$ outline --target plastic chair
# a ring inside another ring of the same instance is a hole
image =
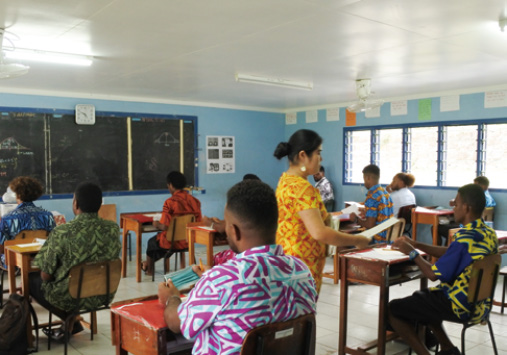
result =
[[[187,214],[189,215],[176,216],[172,218],[169,226],[166,232],[166,237],[168,241],[171,241],[171,249],[169,249],[163,257],[164,261],[164,274],[166,274],[169,270],[168,260],[173,254],[177,253],[181,253],[180,260],[180,268],[185,268],[185,259],[184,252],[188,251],[188,247],[181,249],[174,249],[175,242],[180,241],[187,241],[187,232],[186,228],[189,223],[195,222],[195,215],[191,214]],[[152,268],[153,272],[152,277],[152,281],[154,281],[155,275],[155,262],[152,258]],[[177,260],[177,256],[175,259],[175,269],[176,271]]]
[[[64,329],[69,329],[70,321],[77,316],[86,313],[91,313],[91,340],[93,340],[94,328],[96,328],[96,311],[102,310],[110,308],[110,304],[117,289],[121,278],[121,259],[95,262],[85,262],[72,267],[69,274],[69,292],[72,298],[76,299],[78,305],[82,299],[99,296],[104,296],[104,302],[98,307],[91,309],[82,309],[78,307],[71,311],[67,312],[64,322]],[[64,354],[67,354],[67,350],[69,338],[69,332],[65,331],[65,343]],[[49,311],[49,319],[48,326],[51,330],[52,324],[52,313]],[[51,341],[51,337],[48,337],[48,350],[50,350]]]
[[[0,246],[0,254],[4,254],[4,246],[5,245],[21,244],[29,243],[33,242],[36,238],[43,239],[47,239],[49,232],[45,230],[25,230],[27,231],[22,231],[18,234],[11,240],[6,240],[4,245]],[[0,264],[0,289],[3,291],[0,295],[0,308],[3,308],[3,294],[8,293],[8,289],[4,290],[4,275],[8,270]]]
[[[316,323],[314,314],[308,314],[288,321],[268,324],[253,329],[248,332],[244,340],[240,355],[282,354],[301,355],[314,355],[316,342]]]

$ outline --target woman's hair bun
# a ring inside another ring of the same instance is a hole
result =
[[[287,142],[280,142],[277,146],[274,152],[274,156],[278,159],[280,159],[290,154],[290,144]]]

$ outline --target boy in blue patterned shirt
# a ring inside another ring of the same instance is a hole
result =
[[[442,348],[441,355],[459,355],[460,351],[452,343],[442,327],[442,321],[447,320],[458,322],[467,319],[474,321],[479,321],[491,311],[483,304],[479,306],[479,311],[472,314],[467,300],[470,277],[473,262],[491,254],[498,253],[498,240],[494,230],[485,224],[481,217],[486,201],[482,188],[475,184],[464,185],[459,189],[455,200],[454,215],[457,222],[463,225],[462,229],[455,235],[455,240],[447,247],[424,244],[405,237],[400,238],[394,242],[393,246],[398,248],[417,264],[424,275],[433,281],[440,280],[440,284],[433,288],[417,291],[411,296],[401,299],[392,300],[389,304],[389,322],[394,329],[409,345],[418,354],[429,354],[428,350],[419,339],[415,331],[414,323],[418,322],[427,325],[433,332]],[[422,258],[415,249],[419,249],[438,259],[434,265]]]

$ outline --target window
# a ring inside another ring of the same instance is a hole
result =
[[[444,186],[455,186],[459,187],[467,184],[472,183],[477,174],[477,125],[469,125],[467,126],[448,126],[446,144],[447,148],[446,152],[445,177]]]
[[[380,181],[383,184],[388,184],[391,182],[394,175],[402,171],[402,129],[384,129],[380,131],[379,167],[381,172]]]
[[[356,182],[363,183],[363,176],[362,171],[364,167],[370,164],[371,144],[369,129],[364,131],[348,131],[346,141],[348,145],[347,149],[348,153],[346,159],[348,163],[349,174],[345,182]]]
[[[482,120],[474,122],[448,122],[430,126],[423,124],[393,126],[385,127],[345,128],[344,155],[344,179],[346,183],[363,183],[361,170],[372,161],[381,169],[381,184],[389,184],[395,174],[402,171],[412,173],[416,179],[415,185],[459,187],[472,182],[477,175],[487,175],[491,188],[507,188],[503,178],[507,175],[507,165],[502,162],[507,153],[507,119],[500,120]]]
[[[437,175],[437,166],[438,154],[437,149],[438,135],[438,131],[437,127],[420,127],[411,129],[411,144],[412,148],[411,161],[411,173],[416,177],[416,185],[436,185]]]
[[[485,170],[484,175],[490,180],[490,187],[495,188],[506,188],[505,179],[507,175],[507,166],[504,161],[504,160],[507,155],[507,124],[486,124],[486,138],[487,142],[486,147]]]

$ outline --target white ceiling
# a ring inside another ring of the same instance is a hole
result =
[[[253,108],[280,111],[310,107],[328,107],[356,100],[355,79],[370,77],[375,97],[385,99],[422,97],[439,93],[464,93],[507,87],[507,34],[500,31],[497,20],[506,10],[506,1],[490,0],[181,0],[0,0],[0,26],[17,35],[15,46],[93,55],[95,59],[92,67],[75,67],[26,62],[31,68],[27,76],[0,81],[0,91],[4,92],[168,102],[184,102],[214,106]],[[235,82],[236,72],[284,79],[313,82],[314,89],[309,91]]]

